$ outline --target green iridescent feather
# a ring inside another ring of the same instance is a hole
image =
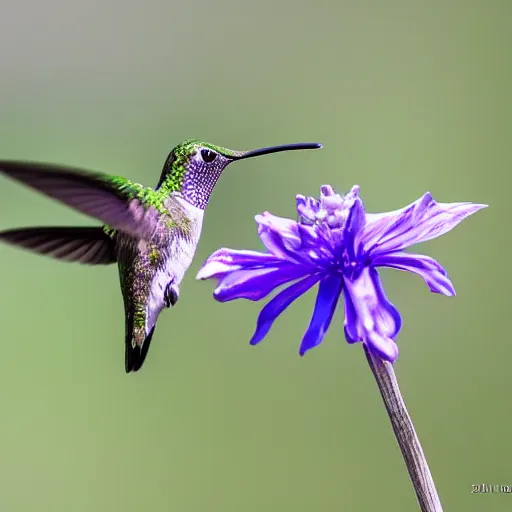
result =
[[[175,228],[186,234],[190,231],[190,220],[178,206],[174,204],[166,204],[169,200],[169,187],[162,187],[156,190],[149,187],[145,187],[140,184],[119,176],[110,176],[105,178],[119,190],[126,193],[133,200],[137,200],[147,208],[152,207],[156,209],[161,215],[165,226],[169,228]],[[112,238],[115,236],[115,229],[107,225],[102,228],[106,234]]]

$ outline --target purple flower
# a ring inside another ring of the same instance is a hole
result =
[[[251,344],[257,344],[265,337],[277,317],[296,299],[318,283],[318,292],[312,317],[300,347],[300,355],[320,344],[330,324],[340,297],[343,292],[345,311],[344,331],[348,343],[363,342],[375,354],[393,363],[399,352],[395,341],[401,326],[400,314],[386,296],[377,271],[377,267],[389,267],[414,273],[422,277],[431,291],[449,296],[455,295],[455,290],[443,267],[435,260],[427,256],[403,252],[407,247],[442,235],[452,229],[464,219],[487,205],[468,203],[437,203],[428,192],[407,207],[391,212],[376,214],[366,213],[362,202],[358,195],[359,187],[355,185],[345,197],[335,193],[331,186],[324,185],[319,200],[299,195],[295,198],[299,221],[275,216],[267,212],[256,216],[259,235],[268,252],[264,253],[246,250],[220,249],[210,256],[198,273],[197,279],[217,278],[218,282],[213,298],[221,302],[242,298],[258,301],[283,284],[289,285],[274,296],[261,310]]]

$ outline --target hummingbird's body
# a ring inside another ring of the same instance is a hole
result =
[[[164,307],[168,307],[177,301],[179,286],[192,261],[200,236],[204,211],[187,203],[176,194],[172,194],[164,202],[164,207],[173,214],[166,220],[177,223],[172,227],[163,227],[162,242],[153,243],[137,239],[123,232],[112,232],[118,266],[125,311],[126,325],[126,367],[136,371],[146,355],[139,353],[138,347],[145,345],[145,353],[147,353],[157,319]]]
[[[127,372],[139,370],[145,360],[159,315],[164,308],[174,306],[179,299],[179,286],[192,261],[200,237],[204,213],[213,189],[223,170],[233,161],[274,152],[296,149],[316,149],[322,145],[309,143],[273,147],[245,152],[235,151],[190,139],[175,147],[168,156],[156,188],[145,187],[121,177],[57,167],[52,165],[24,162],[0,161],[0,172],[103,222],[104,227],[43,227],[15,229],[0,232],[0,240],[63,260],[93,265],[117,263],[125,312],[125,367]]]

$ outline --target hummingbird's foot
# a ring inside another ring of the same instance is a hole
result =
[[[164,295],[164,299],[166,307],[169,308],[177,303],[179,296],[179,291],[178,287],[173,284],[175,282],[171,281],[166,287]]]

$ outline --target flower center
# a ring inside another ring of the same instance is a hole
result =
[[[358,196],[359,186],[355,185],[345,196],[337,194],[330,185],[321,186],[319,199],[297,195],[297,209],[299,216],[299,223],[312,226],[324,241],[324,248],[329,248],[330,256],[324,260],[324,268],[330,275],[338,275],[353,280],[360,274],[364,267],[364,262],[359,260],[351,247],[347,246],[345,239],[345,225],[356,200]]]
[[[296,208],[299,214],[299,223],[318,225],[323,224],[332,229],[338,229],[343,228],[359,191],[359,185],[353,186],[349,193],[344,196],[337,194],[330,185],[323,185],[320,189],[320,198],[317,200],[311,197],[307,197],[300,195],[296,195]]]

